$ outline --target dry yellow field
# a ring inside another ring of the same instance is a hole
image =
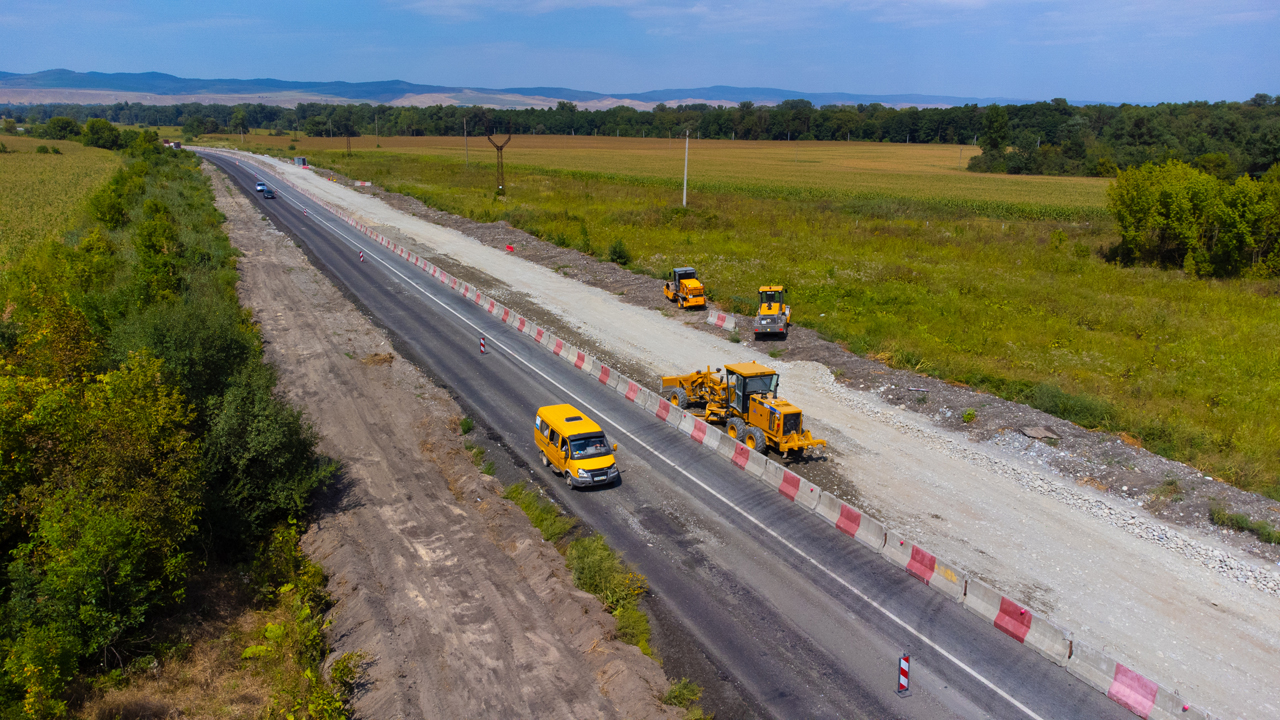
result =
[[[5,136],[1,140],[11,152],[0,156],[0,248],[7,259],[9,253],[31,242],[61,235],[77,217],[86,197],[105,182],[121,164],[120,158],[110,151],[86,147],[76,142]],[[35,154],[35,148],[40,145],[57,147],[62,154]]]
[[[879,193],[908,198],[990,201],[1084,208],[1105,208],[1107,179],[1095,178],[971,174],[963,169],[969,158],[981,152],[974,146],[919,144],[691,140],[689,152],[690,183],[774,187],[779,186],[851,193]],[[683,173],[684,147],[680,140],[595,137],[535,136],[516,135],[503,153],[507,165],[607,173],[644,178],[679,179]],[[467,154],[472,162],[493,163],[495,153],[485,138],[470,138],[465,149],[462,137],[367,137],[351,138],[351,150],[376,150],[438,156],[462,161]],[[257,144],[283,149],[294,143],[300,156],[310,151],[346,149],[345,138],[297,138],[255,135],[245,137],[246,146]],[[239,141],[237,136],[221,136],[227,141]]]

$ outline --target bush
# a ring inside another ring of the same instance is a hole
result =
[[[1246,176],[1229,183],[1176,160],[1161,165],[1147,164],[1121,171],[1107,192],[1108,206],[1115,217],[1121,239],[1113,254],[1124,263],[1149,263],[1168,268],[1182,268],[1190,276],[1238,277],[1255,266],[1269,275],[1273,256],[1280,252],[1280,185],[1256,181]]]
[[[702,692],[702,688],[687,678],[683,678],[678,682],[673,684],[661,701],[667,705],[688,708],[700,699]]]
[[[1264,521],[1253,521],[1244,513],[1229,513],[1223,506],[1213,504],[1210,508],[1210,519],[1213,524],[1244,532],[1253,532],[1261,541],[1272,544],[1280,544],[1280,531],[1273,529],[1271,525]]]
[[[567,534],[576,524],[576,519],[562,514],[556,506],[525,484],[514,484],[505,489],[503,497],[513,502],[522,509],[529,518],[534,527],[541,531],[544,541],[556,542]]]
[[[336,472],[336,464],[317,457],[314,452],[319,436],[303,419],[302,413],[275,396],[276,375],[272,366],[255,362],[244,365],[225,392],[208,400],[209,427],[205,437],[204,461],[208,482],[208,522],[211,534],[230,546],[258,540],[276,523],[302,516],[314,491],[325,484]]]
[[[632,257],[626,245],[621,239],[616,239],[609,247],[607,252],[606,259],[610,262],[625,266],[631,261]]]

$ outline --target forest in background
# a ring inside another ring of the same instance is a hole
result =
[[[804,99],[787,100],[776,106],[758,106],[746,101],[735,106],[659,105],[649,112],[621,106],[603,110],[582,110],[562,100],[555,108],[507,110],[473,106],[394,107],[385,105],[304,103],[291,108],[260,104],[222,105],[0,105],[0,114],[37,132],[53,117],[68,117],[82,124],[95,117],[126,125],[178,126],[189,139],[209,133],[246,131],[255,128],[320,137],[481,135],[489,133],[666,137],[685,133],[705,139],[854,141],[908,143],[988,144],[1009,151],[997,159],[993,154],[971,167],[975,170],[1019,174],[1114,176],[1119,169],[1172,160],[1202,164],[1218,177],[1261,173],[1280,160],[1280,98],[1261,93],[1243,102],[1204,102],[1073,106],[1063,99],[1019,105],[897,109],[877,104],[816,106]]]

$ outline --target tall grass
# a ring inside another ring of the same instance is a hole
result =
[[[675,188],[568,173],[507,169],[507,197],[494,199],[491,173],[428,157],[389,153],[312,154],[312,161],[420,199],[435,207],[483,221],[503,220],[557,244],[601,250],[618,241],[625,243],[633,271],[655,275],[675,265],[694,265],[708,284],[710,298],[731,311],[750,312],[758,285],[780,283],[789,287],[796,321],[858,353],[875,356],[893,366],[959,382],[1030,405],[1090,428],[1131,433],[1153,451],[1188,463],[1243,488],[1280,498],[1280,382],[1280,281],[1192,280],[1177,272],[1121,267],[1103,261],[1103,251],[1117,240],[1110,223],[1043,219],[1014,222],[986,217],[980,204],[966,207],[902,197],[873,202],[858,196],[811,199],[730,192],[693,194],[689,208],[681,207]]]
[[[40,140],[34,138],[6,137],[4,142],[10,152],[0,155],[0,236],[0,264],[10,260],[23,248],[37,241],[49,238],[59,238],[84,211],[85,201],[92,191],[103,185],[122,164],[120,157],[109,151],[85,147],[77,142]],[[37,154],[34,149],[41,144],[57,147],[61,154]]]

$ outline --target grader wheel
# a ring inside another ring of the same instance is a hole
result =
[[[677,387],[672,390],[667,398],[671,404],[679,408],[683,409],[687,408],[688,402],[687,394],[683,388],[679,388]]]
[[[728,436],[736,440],[742,441],[745,431],[745,423],[741,418],[733,417],[728,420],[726,428]]]
[[[743,434],[745,436],[742,440],[743,444],[755,451],[763,454],[767,452],[765,435],[761,429],[756,427],[748,427]]]

